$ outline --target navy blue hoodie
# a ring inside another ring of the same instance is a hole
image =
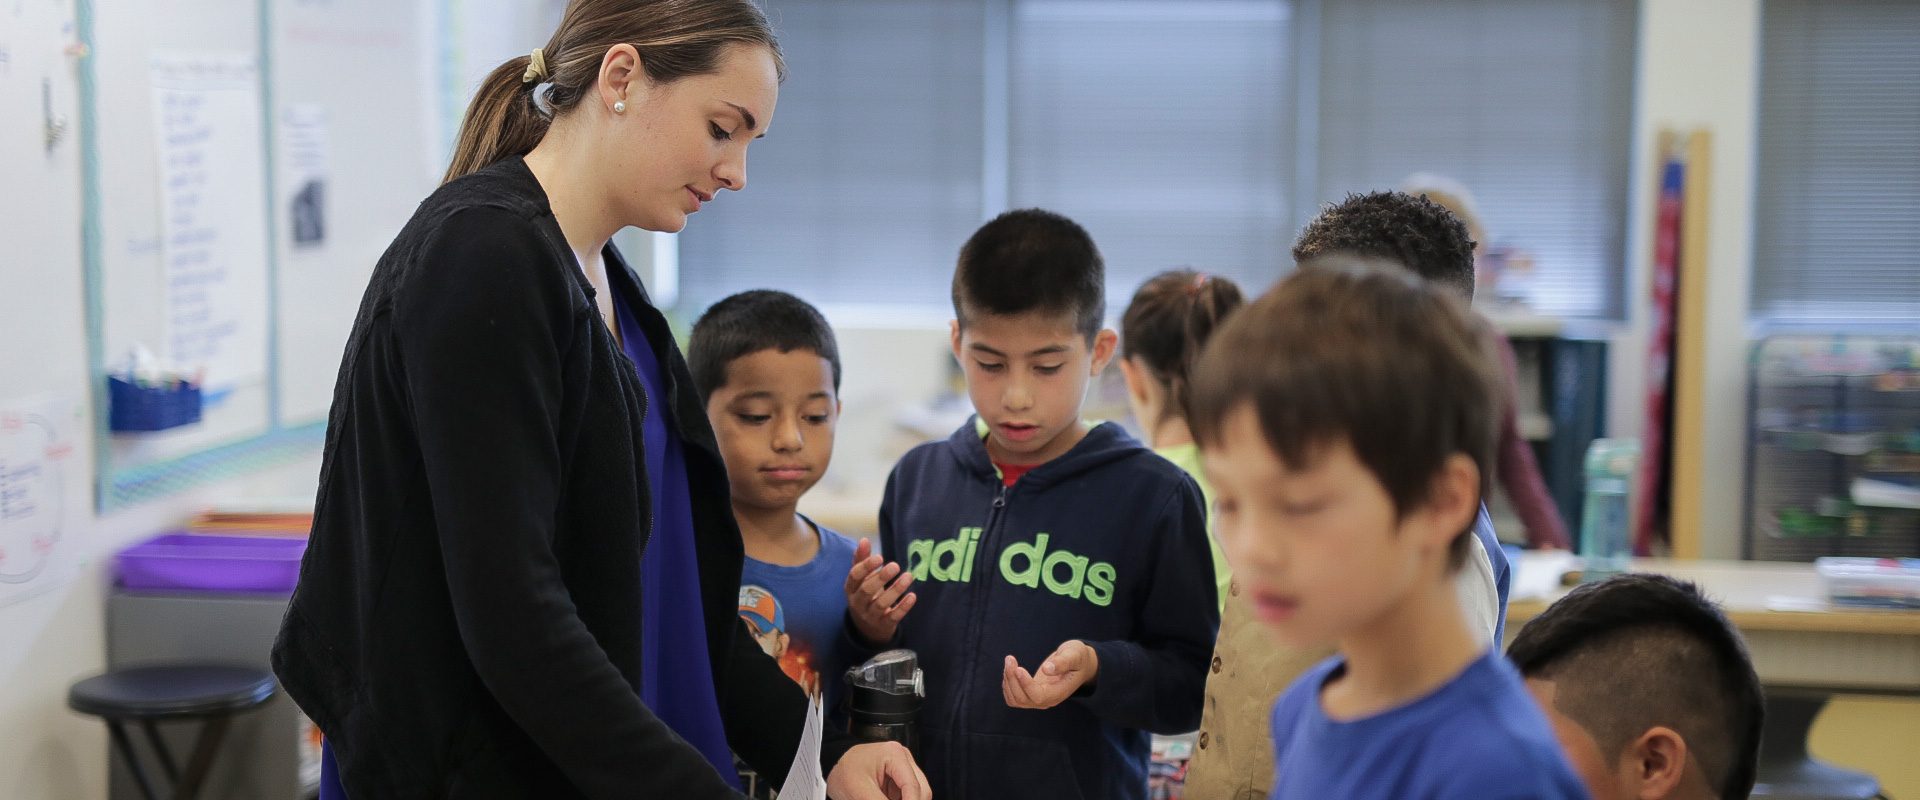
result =
[[[1071,450],[1004,487],[972,420],[946,440],[921,445],[904,456],[889,479],[880,515],[881,548],[915,574],[918,600],[890,644],[918,651],[925,674],[921,762],[936,797],[946,800],[1025,798],[1146,798],[1149,734],[1193,731],[1201,718],[1205,679],[1219,617],[1201,493],[1190,477],[1109,422],[1094,428]],[[1082,639],[1099,654],[1094,685],[1050,710],[1015,709],[1006,705],[1001,682],[1005,655],[1033,671],[1065,641]]]

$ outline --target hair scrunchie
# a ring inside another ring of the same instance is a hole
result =
[[[530,63],[522,77],[523,83],[535,83],[544,82],[550,76],[546,65],[542,48],[534,48],[530,56]]]

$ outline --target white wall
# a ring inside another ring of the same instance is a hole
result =
[[[42,79],[51,81],[55,113],[78,120],[75,61],[63,53],[62,24],[72,21],[72,0],[11,4],[0,16],[0,172],[0,300],[0,402],[48,393],[84,399],[88,392],[86,327],[81,256],[79,142],[71,135],[49,151],[41,140]],[[92,515],[88,486],[74,487],[82,524],[74,531],[92,555],[83,575],[75,581],[0,608],[0,797],[59,800],[106,797],[107,735],[101,722],[67,711],[64,697],[71,682],[103,671],[105,572],[114,550],[179,524],[216,497],[312,494],[318,458],[103,517]],[[85,475],[93,475],[91,434],[78,445]]]
[[[178,525],[216,497],[311,495],[318,465],[315,459],[103,517],[84,513],[77,533],[93,556],[79,580],[0,608],[0,798],[105,798],[107,738],[103,724],[65,709],[65,692],[73,681],[103,671],[105,573],[112,553],[126,544]],[[47,393],[87,396],[87,347],[80,250],[78,143],[71,138],[47,154],[28,125],[0,124],[0,157],[7,177],[0,190],[0,285],[0,400]],[[29,93],[37,128],[40,83],[39,58],[19,37],[49,19],[0,18],[0,44],[9,46],[13,66],[0,74],[0,101],[11,118]],[[76,118],[69,59],[46,59],[56,79],[56,110]],[[23,7],[50,18],[71,13],[69,7],[42,2]],[[93,474],[91,434],[77,447],[87,475]]]
[[[904,432],[897,423],[903,408],[931,403],[945,388],[952,359],[946,313],[895,320],[877,320],[868,315],[854,316],[829,308],[824,312],[834,326],[843,364],[843,378],[840,393],[844,411],[837,427],[833,464],[810,498],[809,513],[837,502],[857,513],[877,511],[879,495],[895,461],[922,438]]]
[[[1642,3],[1634,127],[1634,169],[1629,231],[1631,319],[1614,341],[1610,370],[1610,436],[1638,436],[1643,428],[1646,350],[1650,327],[1648,300],[1660,157],[1655,138],[1663,128],[1710,130],[1713,142],[1706,268],[1707,308],[1706,374],[1682,379],[1705,381],[1706,430],[1704,440],[1703,521],[1700,536],[1702,558],[1737,558],[1741,550],[1745,451],[1747,316],[1750,278],[1761,0],[1647,0]]]

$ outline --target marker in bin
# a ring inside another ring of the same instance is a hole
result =
[[[108,376],[110,429],[117,432],[154,431],[165,430],[200,421],[202,412],[201,375],[188,376],[179,370],[166,367],[145,346],[135,345],[120,371]]]

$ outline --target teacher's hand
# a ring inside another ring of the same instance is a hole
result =
[[[931,792],[926,778],[904,746],[893,742],[859,744],[848,750],[834,767],[827,779],[828,796],[834,800],[930,800]]]

